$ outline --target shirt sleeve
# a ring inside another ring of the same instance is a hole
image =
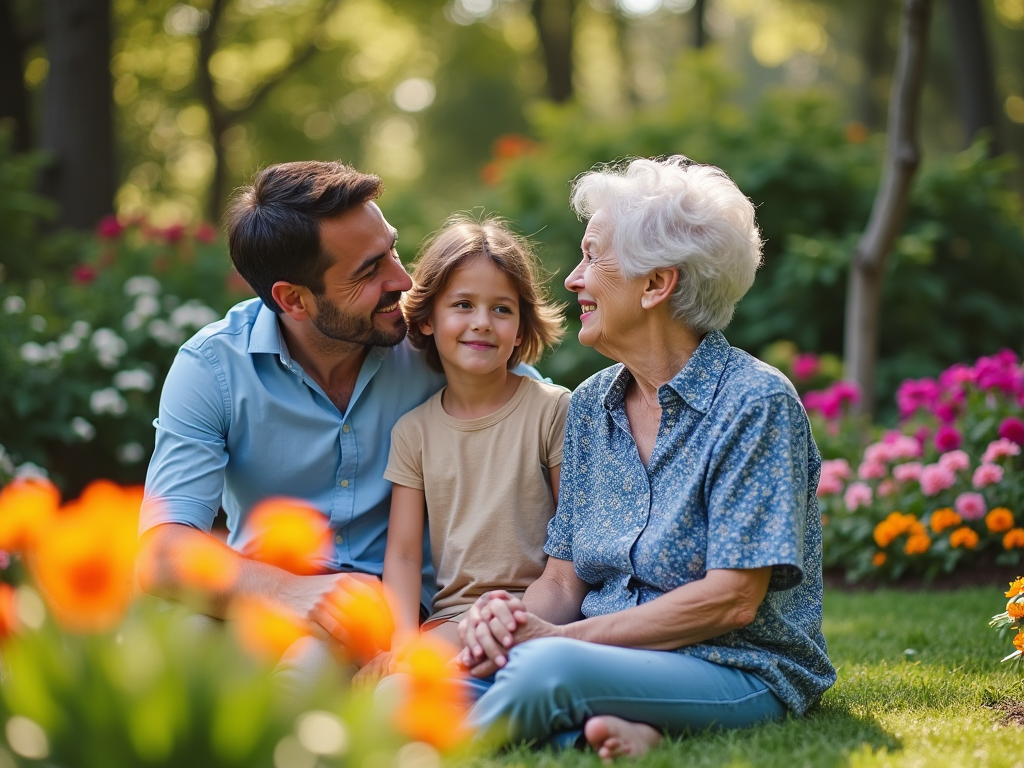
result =
[[[226,442],[229,406],[226,382],[213,353],[183,346],[178,352],[166,378],[161,394],[158,418],[153,422],[156,429],[155,449],[148,470],[139,526],[140,534],[163,523],[179,523],[209,532],[220,507],[224,484],[224,471],[228,461]]]
[[[404,417],[393,427],[388,463],[383,477],[393,483],[418,490],[424,490],[422,455],[422,443],[411,419]]]
[[[715,448],[709,469],[708,538],[707,569],[752,569],[773,566],[769,590],[787,590],[799,584],[803,575],[803,547],[806,524],[808,483],[808,426],[802,408],[790,395],[780,393],[756,400],[746,405],[729,424]]]
[[[554,558],[573,561],[573,529],[576,507],[579,502],[583,486],[580,470],[582,456],[579,443],[579,430],[578,407],[574,397],[569,402],[564,433],[558,504],[555,514],[548,523],[546,544],[543,549],[545,553]]]
[[[546,438],[547,453],[546,466],[552,468],[561,464],[563,460],[563,454],[566,418],[571,396],[568,391],[560,392],[552,413],[552,417]]]

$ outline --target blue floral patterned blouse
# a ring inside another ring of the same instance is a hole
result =
[[[800,715],[834,683],[837,675],[828,658],[822,631],[821,522],[816,493],[821,461],[803,408],[790,382],[777,370],[728,344],[722,332],[709,332],[685,367],[658,391],[662,415],[657,441],[646,469],[641,461],[625,413],[625,394],[632,375],[620,364],[601,371],[583,383],[573,394],[568,416],[557,513],[549,525],[545,551],[552,557],[573,561],[577,575],[593,587],[583,602],[583,614],[588,617],[616,612],[649,601],[681,585],[703,578],[709,569],[773,568],[768,593],[751,625],[677,651],[758,674],[791,710]]]

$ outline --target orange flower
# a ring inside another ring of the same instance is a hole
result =
[[[464,722],[464,717],[470,703],[458,672],[448,663],[456,655],[457,649],[428,633],[418,637],[399,653],[396,669],[409,675],[410,686],[402,703],[395,713],[395,726],[409,738],[428,743],[441,750],[448,750],[463,742],[469,734]]]
[[[16,478],[0,491],[0,549],[13,552],[29,552],[37,541],[41,538],[45,529],[55,514],[60,502],[59,490],[47,478]]]
[[[975,549],[979,540],[978,534],[969,527],[962,527],[955,530],[950,536],[950,547],[957,548]]]
[[[494,143],[493,148],[494,156],[498,158],[509,159],[521,156],[529,153],[535,149],[536,145],[532,140],[519,134],[506,134],[497,138]]]
[[[914,555],[926,553],[930,547],[931,540],[927,533],[923,532],[917,532],[908,537],[904,550],[907,555]]]
[[[1016,621],[1024,618],[1024,602],[1012,600],[1007,605],[1007,612],[1010,618]]]
[[[251,655],[272,664],[280,660],[289,647],[302,638],[309,634],[309,626],[298,615],[281,605],[271,601],[257,598],[242,598],[233,602],[231,610],[233,619],[232,626],[237,635],[240,645]]]
[[[1002,543],[1005,550],[1024,548],[1024,528],[1013,528],[1004,535]]]
[[[375,656],[380,650],[389,650],[395,626],[383,586],[378,582],[367,582],[348,579],[339,582],[327,599],[330,606],[327,610],[338,620],[347,638],[345,649],[357,659],[367,661]]]
[[[253,509],[246,523],[242,537],[247,541],[243,549],[243,555],[299,575],[322,573],[325,569],[324,562],[330,556],[331,534],[327,517],[316,509],[297,499],[279,497],[265,500]]]
[[[17,613],[17,600],[14,588],[5,583],[0,583],[0,641],[18,633],[20,629],[20,624]]]
[[[66,629],[75,632],[105,631],[120,621],[131,600],[137,540],[137,519],[142,496],[140,488],[121,488],[104,480],[88,486],[79,499],[66,505],[54,519],[45,536],[38,541],[29,565],[58,622]]]
[[[878,546],[884,549],[897,537],[906,533],[922,533],[924,529],[913,514],[906,514],[896,511],[889,514],[886,519],[877,524],[874,530],[874,538]]]
[[[872,559],[872,565],[875,567],[880,567],[884,565],[887,561],[887,556],[885,552],[876,552]]]
[[[231,550],[211,536],[197,540],[176,565],[179,582],[187,589],[194,589],[204,592],[209,591],[220,592],[230,589],[237,577],[239,566],[235,555]]]
[[[962,518],[952,509],[947,507],[936,510],[932,513],[930,520],[930,527],[936,535],[947,529],[956,527],[962,524]]]
[[[1010,587],[1008,591],[1005,592],[1005,596],[1009,598],[1022,594],[1024,594],[1024,576],[1020,576],[1010,583]]]
[[[1016,649],[1024,653],[1024,630],[1020,630],[1013,640],[1013,643]]]
[[[501,164],[497,161],[490,161],[481,168],[481,179],[487,186],[495,186],[502,180],[503,174]]]
[[[1008,531],[1013,527],[1014,521],[1014,517],[1011,511],[1004,507],[997,507],[988,512],[985,518],[986,525],[989,531],[993,533],[1000,533]]]
[[[846,140],[851,143],[862,143],[868,138],[868,131],[866,126],[862,123],[854,121],[847,124],[844,131]]]

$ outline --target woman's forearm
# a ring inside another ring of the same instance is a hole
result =
[[[607,645],[658,650],[668,650],[698,643],[743,627],[752,621],[767,591],[771,568],[751,570],[710,570],[704,578],[682,586],[647,603],[618,612],[577,621],[562,627],[562,634],[567,637]]]

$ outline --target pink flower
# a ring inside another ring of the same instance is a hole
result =
[[[878,490],[879,496],[888,496],[895,492],[898,488],[895,482],[891,479],[887,479],[879,483]]]
[[[157,237],[169,244],[174,244],[182,240],[185,234],[185,226],[182,224],[173,224],[161,229],[157,229],[155,233]]]
[[[10,566],[11,562],[11,558],[9,553],[4,550],[0,550],[0,570],[6,570]]]
[[[953,471],[938,464],[931,464],[922,468],[920,474],[919,481],[922,492],[927,496],[933,496],[944,490],[950,488],[955,482],[955,476]]]
[[[922,379],[918,380],[908,379],[902,382],[896,393],[896,398],[901,418],[907,418],[911,416],[919,409],[932,410],[940,394],[939,386],[933,379]]]
[[[822,497],[839,494],[843,489],[843,483],[841,479],[836,476],[823,473],[820,478],[816,492],[818,497]]]
[[[938,464],[952,472],[965,471],[969,469],[970,465],[970,459],[967,453],[961,450],[954,450],[943,454],[938,460]]]
[[[1001,422],[998,431],[999,437],[1010,441],[1020,446],[1024,446],[1024,421],[1015,417],[1008,417]]]
[[[934,411],[936,416],[942,424],[948,425],[955,421],[957,414],[956,406],[950,402],[943,402],[936,405]]]
[[[870,444],[864,451],[864,462],[883,464],[888,463],[894,459],[892,445],[893,444],[884,442]]]
[[[965,520],[977,520],[983,518],[987,511],[987,506],[984,498],[980,493],[966,492],[958,495],[955,500],[954,506],[958,514]]]
[[[197,227],[194,234],[197,241],[204,243],[212,243],[216,241],[218,237],[218,231],[216,227],[211,224],[206,222],[202,222]]]
[[[97,236],[104,239],[117,239],[124,232],[124,227],[118,220],[116,216],[111,214],[103,217],[97,226],[96,231]]]
[[[855,382],[849,381],[836,381],[830,389],[834,396],[838,401],[840,405],[847,404],[854,404],[860,401],[860,391],[859,387]]]
[[[995,464],[983,463],[977,467],[973,474],[972,481],[973,487],[980,489],[992,484],[998,483],[1003,479],[1004,471],[1002,467]]]
[[[97,276],[97,272],[91,265],[81,264],[75,268],[72,276],[73,282],[84,285],[91,283]]]
[[[900,482],[916,481],[920,478],[923,466],[920,462],[907,462],[909,463],[899,464],[893,467],[892,472],[894,478]]]
[[[840,402],[829,389],[824,391],[811,391],[804,393],[803,400],[806,409],[810,412],[818,412],[827,420],[837,419],[840,415]]]
[[[871,488],[866,484],[859,482],[854,482],[848,486],[844,495],[844,501],[846,506],[849,511],[855,511],[862,506],[869,505],[872,501],[873,494]]]
[[[821,471],[822,476],[826,475],[837,478],[841,480],[848,480],[851,476],[851,468],[847,460],[840,458],[841,459],[826,460],[822,462]]]
[[[913,437],[902,435],[892,443],[892,454],[895,459],[907,459],[920,457],[922,452],[920,443]]]
[[[813,378],[820,371],[820,362],[818,356],[812,353],[802,353],[796,355],[793,360],[792,365],[794,376],[799,380],[805,380]]]
[[[884,478],[887,473],[886,466],[880,463],[868,461],[864,461],[859,466],[857,472],[858,477],[863,480],[878,479]]]
[[[948,425],[944,425],[939,428],[934,437],[934,443],[937,450],[941,453],[945,453],[959,448],[962,443],[962,437],[959,431],[955,428]]]
[[[1021,447],[1015,443],[1005,438],[1000,439],[990,442],[981,458],[982,463],[989,463],[994,462],[1001,458],[1011,456],[1018,456],[1021,452]]]

